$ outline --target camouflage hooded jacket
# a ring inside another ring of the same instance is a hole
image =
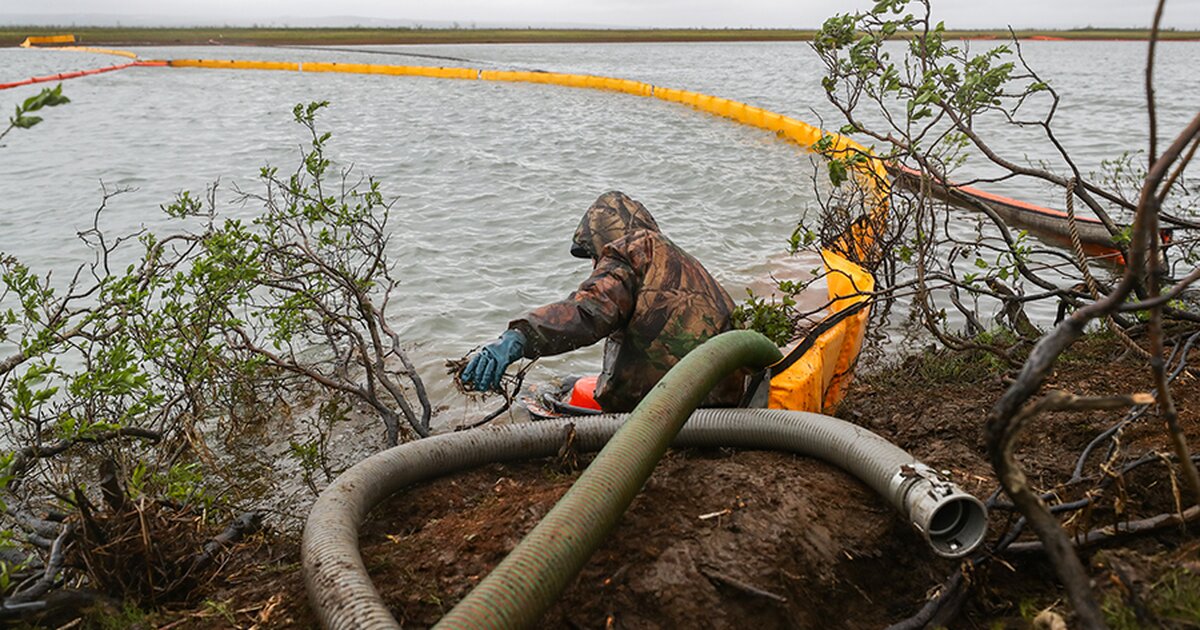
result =
[[[643,205],[618,191],[603,194],[587,211],[574,235],[572,253],[592,258],[594,265],[591,275],[565,300],[543,306],[509,323],[509,328],[521,331],[526,338],[525,353],[526,358],[558,354],[592,344],[607,337],[603,368],[596,387],[596,399],[605,411],[629,412],[681,357],[712,336],[731,328],[730,317],[734,304],[728,295],[697,260],[669,241]],[[738,373],[715,388],[704,404],[708,406],[735,406],[740,400],[744,375]]]

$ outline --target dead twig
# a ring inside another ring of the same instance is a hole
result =
[[[762,589],[732,577],[711,567],[701,566],[698,570],[705,576],[712,581],[721,583],[747,594],[757,597],[764,598],[781,604],[785,604],[789,601],[786,597]]]
[[[1178,527],[1190,524],[1200,519],[1200,506],[1193,506],[1180,514],[1176,512],[1164,513],[1151,517],[1093,529],[1081,536],[1075,537],[1072,542],[1077,548],[1101,545],[1116,540],[1159,531],[1172,527]],[[1042,552],[1046,549],[1043,541],[1031,541],[1010,544],[1006,552],[1014,554],[1025,554]]]
[[[205,567],[215,558],[218,553],[230,545],[255,532],[262,526],[262,514],[258,512],[246,512],[233,521],[219,534],[205,544],[201,552],[197,554],[193,562],[193,567],[197,569]]]
[[[54,585],[63,566],[65,560],[68,541],[74,532],[74,525],[69,523],[62,527],[60,532],[51,545],[49,558],[42,576],[32,585],[25,589],[18,591],[5,602],[5,608],[12,604],[30,602],[46,595]]]
[[[482,418],[473,422],[458,426],[453,430],[458,431],[468,430],[484,426],[508,411],[520,392],[527,372],[536,363],[535,359],[528,362],[513,375],[504,374],[501,378],[501,383],[497,390],[505,399],[502,405]],[[452,375],[457,390],[464,395],[472,396],[481,394],[463,385],[461,375],[467,364],[471,353],[467,355],[457,360],[449,360],[445,362],[448,374]],[[483,392],[482,396],[487,396],[489,392]]]
[[[563,474],[567,474],[575,472],[579,467],[579,454],[576,442],[577,438],[576,428],[574,423],[568,423],[563,428],[563,438],[557,454],[555,458],[555,466],[558,471]]]

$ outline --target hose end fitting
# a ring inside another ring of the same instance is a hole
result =
[[[949,558],[961,558],[971,553],[982,543],[986,535],[988,523],[986,507],[975,497],[963,491],[951,482],[945,480],[934,470],[923,464],[916,463],[900,467],[895,479],[909,520],[928,542],[937,555]]]

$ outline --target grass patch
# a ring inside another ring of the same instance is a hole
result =
[[[1168,572],[1144,590],[1140,595],[1141,602],[1151,617],[1149,623],[1161,627],[1200,627],[1200,575],[1186,569],[1176,569]],[[1146,621],[1139,620],[1135,610],[1121,592],[1111,591],[1104,599],[1102,607],[1109,625],[1115,630],[1135,630],[1146,627]]]
[[[971,349],[958,351],[932,346],[918,353],[886,363],[857,377],[859,381],[866,385],[889,388],[911,388],[925,386],[935,386],[978,383],[998,377],[1010,369],[1008,362],[996,354],[985,350]],[[981,333],[973,340],[981,345],[1010,346],[1015,340],[1005,330]]]
[[[150,614],[133,604],[125,602],[120,609],[104,606],[99,606],[88,611],[83,617],[86,627],[93,628],[97,630],[125,630],[131,628],[150,627]]]

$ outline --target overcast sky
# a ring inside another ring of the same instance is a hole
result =
[[[297,18],[306,20],[331,16],[350,16],[388,20],[411,20],[427,23],[459,22],[462,26],[505,24],[515,26],[557,24],[651,27],[731,27],[810,28],[818,26],[826,16],[871,5],[870,0],[438,0],[434,1],[342,0],[192,0],[188,2],[164,2],[160,0],[42,0],[33,4],[23,0],[0,0],[0,22],[12,22],[28,15],[57,16],[83,24],[99,15],[162,18],[172,23],[195,20],[211,24],[240,23],[250,20],[283,22]],[[1067,28],[1089,26],[1143,27],[1151,22],[1155,3],[1150,0],[933,0],[937,14],[950,28],[1023,27]],[[1200,0],[1172,0],[1167,3],[1164,26],[1180,28],[1200,28]]]

